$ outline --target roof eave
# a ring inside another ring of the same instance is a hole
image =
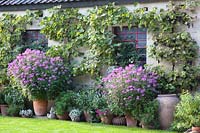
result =
[[[136,2],[143,3],[164,2],[170,1],[168,0],[117,0],[119,1],[113,0],[106,0],[104,1],[87,1],[77,2],[79,1],[71,2],[55,3],[39,4],[22,5],[16,5],[0,6],[0,11],[16,11],[33,10],[41,10],[50,8],[56,6],[61,5],[63,9],[64,8],[79,8],[88,7],[99,6],[114,2],[117,4],[115,5],[132,4]]]

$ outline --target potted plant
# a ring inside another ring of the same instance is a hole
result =
[[[74,99],[76,98],[74,92],[70,91],[66,91],[68,92],[64,92],[59,95],[57,99],[56,97],[55,104],[55,108],[56,116],[61,120],[68,120],[69,118],[69,111],[75,106],[75,102]]]
[[[24,100],[25,98],[22,94],[17,88],[10,85],[8,85],[4,88],[5,94],[5,100],[8,105],[8,111],[7,109],[8,115],[14,116],[18,116],[20,111],[20,110],[24,108],[24,103],[25,105]]]
[[[57,57],[52,58],[45,55],[45,53],[39,50],[35,50],[28,49],[23,53],[18,55],[15,60],[12,61],[8,66],[8,74],[22,89],[23,93],[27,95],[29,99],[33,100],[33,105],[35,114],[39,116],[46,115],[47,111],[47,103],[48,105],[47,99],[50,98],[54,98],[64,89],[69,86],[70,82],[69,77],[69,73],[68,69],[64,66],[63,60],[61,58]]]
[[[70,117],[72,121],[79,122],[80,121],[81,111],[78,109],[74,109],[70,111],[69,116]]]
[[[137,117],[137,118],[140,122],[140,124],[142,127],[143,128],[148,128],[152,129],[155,128],[159,128],[158,113],[159,104],[157,100],[152,100],[154,101],[145,101],[142,105],[140,109],[139,109],[140,111]],[[135,114],[135,112],[131,112],[134,114]]]
[[[5,101],[5,96],[4,91],[1,91],[0,94],[0,104],[1,114],[4,116],[8,115],[7,110],[8,110],[8,106],[6,102]]]
[[[30,109],[26,109],[28,110],[20,110],[19,115],[23,117],[24,118],[29,118],[33,117],[33,111]]]
[[[120,67],[119,67],[113,70],[112,72],[102,79],[104,83],[104,90],[107,96],[106,96],[108,101],[109,107],[114,113],[121,113],[125,114],[127,125],[128,126],[136,126],[137,122],[137,120],[132,116],[137,116],[137,114],[133,115],[131,112],[138,109],[145,100],[146,99],[153,100],[155,96],[155,91],[154,93],[155,88],[157,85],[157,75],[151,72],[147,72],[146,70],[141,67],[136,67],[132,64],[129,65],[124,68]]]
[[[179,80],[180,76],[176,71],[166,72],[159,66],[153,68],[149,68],[158,75],[159,75],[157,82],[158,81],[157,91],[158,89],[158,95],[156,99],[158,100],[159,104],[159,114],[158,112],[159,118],[160,128],[163,129],[168,129],[173,121],[175,109],[176,106],[179,101],[179,99],[177,95],[175,95],[181,91],[178,89],[178,85],[180,89],[180,87],[179,83],[183,81],[180,78]],[[165,119],[165,121],[162,120]],[[182,82],[181,84],[183,85]]]
[[[95,110],[96,106],[94,100],[96,100],[97,95],[98,95],[96,91],[97,90],[89,86],[86,86],[80,90],[79,91],[77,94],[76,101],[77,104],[80,109],[83,110],[83,113],[86,121],[88,122],[92,122],[94,120]]]
[[[100,118],[102,123],[105,124],[111,124],[112,122],[113,116],[112,112],[108,109],[97,109],[96,112],[97,114]]]
[[[188,92],[184,92],[180,97],[181,100],[180,101],[177,105],[176,108],[174,120],[172,126],[173,129],[178,131],[182,132],[192,127],[192,130],[199,130],[196,132],[200,132],[200,107],[200,93],[198,92],[194,93],[196,94],[191,94]]]

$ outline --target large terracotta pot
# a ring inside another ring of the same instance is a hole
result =
[[[115,125],[126,125],[126,121],[125,117],[116,117],[112,119],[112,124]]]
[[[136,127],[137,123],[137,119],[136,121],[130,114],[126,114],[125,116],[127,125],[129,127]]]
[[[55,103],[55,101],[53,100],[48,100],[47,112],[50,112],[51,107],[53,107]]]
[[[192,132],[196,133],[200,133],[200,127],[192,127]]]
[[[48,101],[46,100],[35,100],[33,101],[33,105],[34,111],[36,116],[43,116],[47,115],[47,111]]]
[[[92,122],[92,118],[91,114],[87,111],[84,111],[84,116],[86,121],[88,122]]]
[[[7,108],[8,110],[8,105],[0,105],[1,111],[2,116],[7,116],[8,115]]]
[[[176,94],[167,94],[165,95],[158,95],[157,99],[159,103],[159,120],[161,129],[168,129],[173,121],[174,116],[175,108],[179,101],[179,100]]]
[[[70,118],[68,112],[67,112],[62,115],[60,115],[56,114],[57,118],[60,120],[69,120]]]

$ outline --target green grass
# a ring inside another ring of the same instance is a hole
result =
[[[110,125],[96,124],[81,122],[77,123],[77,122],[64,121],[58,120],[36,119],[17,118],[13,117],[0,117],[0,132],[3,133],[172,133],[174,132],[155,130],[147,130],[139,128],[130,128],[123,126],[114,126]]]

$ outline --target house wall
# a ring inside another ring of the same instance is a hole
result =
[[[200,12],[197,11],[200,11],[200,8],[196,8],[196,13],[193,15],[198,17],[197,18],[195,22],[194,21],[194,26],[191,28],[186,28],[183,30],[189,31],[194,39],[196,40],[199,45],[200,45]],[[135,8],[142,7],[148,7],[149,11],[150,10],[155,7],[160,8],[164,8],[164,9],[168,8],[166,7],[168,2],[159,2],[155,3],[150,3],[140,4],[136,7],[135,7],[132,5],[123,5],[126,7],[131,11],[135,9]],[[148,46],[152,44],[153,42],[151,33],[148,32],[147,35],[147,48],[148,50]],[[32,26],[26,28],[29,29],[41,29],[41,28],[38,21],[35,21]],[[147,64],[157,65],[157,61],[156,61],[148,56],[148,51],[147,54]],[[89,76],[85,76],[87,77],[81,77],[77,79],[80,82],[90,82],[91,80]],[[0,16],[4,13],[10,13],[20,15],[24,15],[25,13],[25,11],[17,11],[15,12],[0,12]],[[80,8],[80,13],[87,15],[87,10],[92,9],[90,8]],[[60,43],[52,40],[48,40],[49,46],[56,45]],[[49,14],[48,10],[44,10],[44,16],[48,16]],[[167,68],[171,66],[171,65],[167,63],[161,63]],[[200,60],[200,58],[198,58],[197,64],[199,64]]]

